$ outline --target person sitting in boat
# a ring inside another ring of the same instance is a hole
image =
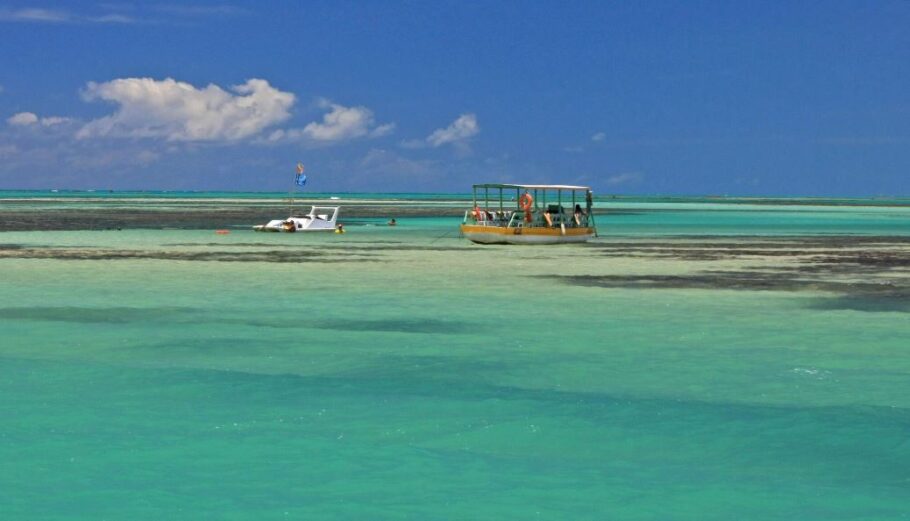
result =
[[[574,211],[574,220],[577,226],[582,226],[582,221],[585,216],[584,212],[580,206],[581,205],[576,203]]]
[[[552,210],[548,207],[545,211],[543,215],[544,219],[546,222],[548,227],[552,227],[553,225],[553,217],[551,211]]]

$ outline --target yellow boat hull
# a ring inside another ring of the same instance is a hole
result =
[[[595,236],[595,229],[590,227],[570,228],[563,229],[559,227],[546,228],[542,227],[505,227],[462,224],[461,231],[465,237],[473,242],[483,244],[556,244],[585,242]]]

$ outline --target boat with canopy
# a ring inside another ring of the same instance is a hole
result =
[[[590,187],[565,185],[481,184],[472,187],[472,208],[466,211],[460,229],[466,238],[476,243],[487,244],[552,244],[584,242],[596,236],[596,226],[593,213],[593,193]]]

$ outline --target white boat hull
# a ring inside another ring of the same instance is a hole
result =
[[[286,219],[280,219],[272,220],[264,225],[257,225],[253,227],[253,231],[266,232],[331,232],[336,230],[336,223],[339,211],[339,207],[316,207],[314,206],[306,216],[293,216]]]

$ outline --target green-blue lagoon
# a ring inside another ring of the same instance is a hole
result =
[[[910,210],[908,201],[667,199],[598,199],[599,238],[584,245],[479,247],[458,236],[465,195],[343,194],[338,200],[347,234],[261,234],[252,232],[253,216],[286,217],[281,194],[79,194],[2,192],[0,248],[0,502],[3,519],[231,519],[564,519],[569,520],[904,519],[910,511]]]

